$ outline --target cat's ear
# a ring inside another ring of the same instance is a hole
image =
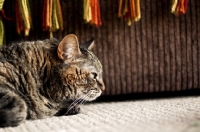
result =
[[[80,48],[84,48],[90,50],[92,50],[94,46],[94,38],[91,39],[85,43],[80,45]]]
[[[79,48],[79,43],[77,38],[74,34],[70,34],[66,36],[65,36],[59,44],[58,46],[57,53],[59,58],[63,60],[67,63],[69,63],[76,59],[76,57],[80,55],[81,53],[80,49]]]

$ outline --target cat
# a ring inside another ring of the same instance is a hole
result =
[[[17,126],[24,122],[25,120],[34,119],[39,119],[54,116],[70,115],[80,113],[80,108],[78,104],[82,104],[86,101],[90,101],[94,100],[101,95],[102,92],[105,88],[102,76],[102,65],[101,63],[91,50],[94,44],[94,41],[79,45],[77,36],[73,34],[68,34],[60,42],[56,39],[48,39],[41,41],[28,41],[16,43],[6,46],[0,47],[0,127]]]

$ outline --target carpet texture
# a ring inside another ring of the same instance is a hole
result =
[[[196,132],[200,131],[200,97],[184,97],[180,98],[159,99],[147,100],[137,100],[118,102],[91,103],[86,105],[82,106],[82,110],[81,114],[71,116],[55,117],[50,118],[46,119],[31,121],[27,121],[21,125],[17,127],[11,128],[1,128],[0,132]]]

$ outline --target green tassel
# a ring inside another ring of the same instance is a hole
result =
[[[0,46],[2,46],[5,42],[5,38],[4,40],[5,36],[4,31],[4,27],[2,19],[0,17]]]

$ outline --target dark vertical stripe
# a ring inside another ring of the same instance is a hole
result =
[[[134,86],[133,85],[133,80],[132,82],[133,78],[134,75],[132,73],[132,68],[134,63],[132,62],[132,58],[133,58],[131,49],[132,49],[131,34],[131,26],[129,29],[129,33],[127,35],[129,38],[129,44],[127,45],[129,45],[128,49],[129,47],[129,52],[127,52],[130,56],[129,61],[128,59],[129,65],[128,66],[130,67],[128,71],[127,69],[128,75],[129,73],[129,78],[128,89],[127,93],[131,92],[132,94]]]
[[[119,24],[118,29],[119,30],[118,35],[119,42],[120,42],[118,51],[119,53],[120,58],[120,62],[119,66],[120,64],[120,70],[119,68],[120,74],[120,78],[121,84],[120,89],[121,93],[125,93],[126,92],[125,89],[126,86],[125,81],[125,63],[124,52],[125,54],[124,47],[125,43],[124,40],[124,36],[125,38],[124,33],[124,29],[126,25],[126,22],[125,24],[124,19],[120,19],[119,23],[117,24]]]
[[[144,68],[146,72],[145,73],[144,78],[145,76],[144,80],[145,78],[145,83],[144,92],[149,92],[150,88],[149,87],[149,71],[150,73],[149,67],[149,63],[150,65],[149,60],[149,50],[148,52],[149,47],[148,34],[148,29],[147,31],[148,27],[148,23],[147,22],[148,18],[147,15],[148,17],[149,8],[148,8],[149,6],[147,2],[144,2],[146,3],[142,5],[145,5],[143,11],[145,12],[145,16],[143,17],[145,17],[144,22],[145,20],[145,30],[144,28],[145,32],[146,35],[144,39],[146,40],[146,55],[147,53],[146,58],[144,61],[146,62],[146,64],[145,68]]]
[[[138,55],[139,57],[138,52],[138,47],[137,34],[137,27],[138,26],[134,25],[135,26],[134,30],[135,34],[134,33],[135,37],[134,35],[135,39],[135,44],[136,54],[135,58],[136,56],[136,64],[137,78],[136,76],[137,86],[136,88],[138,93],[140,85],[139,82],[139,74],[140,76],[139,69],[139,64]]]
[[[119,71],[120,67],[120,58],[118,50],[119,46],[122,43],[118,41],[118,37],[117,35],[119,32],[118,27],[118,23],[119,19],[116,12],[118,12],[118,8],[117,8],[119,3],[115,1],[119,1],[117,0],[116,0],[112,3],[116,3],[111,5],[113,5],[112,8],[112,25],[113,33],[112,31],[113,35],[112,42],[111,42],[113,45],[113,51],[114,57],[113,55],[114,64],[114,68],[113,66],[115,74],[114,75],[113,80],[115,80],[115,88],[112,88],[112,93],[120,94],[121,93],[120,88],[121,87],[120,84],[120,69]]]
[[[190,11],[189,9],[191,15],[190,18],[190,31],[191,35],[190,33],[191,39],[190,37],[191,52],[191,60],[192,64],[191,67],[192,71],[191,76],[192,79],[191,84],[191,88],[194,88],[195,83],[194,82],[195,79],[194,74],[195,68],[194,55],[196,52],[194,50],[195,45],[196,47],[196,43],[192,40],[195,40],[193,38],[193,18],[195,14],[195,13],[196,12],[192,13],[192,7],[193,9],[192,3],[191,1],[190,5],[190,9],[189,7]],[[195,30],[194,30],[195,33],[197,31]],[[197,23],[194,24],[196,26],[195,24]]]
[[[173,15],[169,12],[167,12],[167,17],[168,15],[167,19],[168,17],[167,22],[167,27],[168,25],[167,30],[167,36],[168,34],[167,41],[167,60],[168,70],[167,68],[168,72],[167,74],[169,75],[167,86],[167,89],[170,90],[171,90],[172,82],[172,78],[171,63],[172,60],[171,59],[171,55],[170,44],[171,46],[170,41],[170,29],[171,31],[170,24],[170,18],[169,20],[170,15]],[[170,8],[169,4],[168,3],[168,8]]]
[[[182,62],[181,55],[182,57],[181,53],[181,49],[180,34],[180,25],[179,20],[175,17],[173,18],[174,22],[174,34],[176,46],[176,61],[175,59],[176,63],[176,86],[175,86],[177,90],[181,90],[182,85],[182,81],[181,76],[182,68],[181,64]]]
[[[161,9],[162,7],[162,22],[163,20],[162,27],[162,36],[163,36],[161,44],[162,44],[162,50],[163,48],[162,52],[163,56],[161,59],[162,61],[161,65],[162,63],[162,67],[160,67],[162,73],[161,76],[163,77],[163,81],[161,82],[164,82],[160,84],[162,84],[161,87],[161,91],[165,91],[166,85],[165,86],[166,80],[166,72],[165,67],[166,69],[165,64],[165,36],[164,32],[165,26],[164,27],[165,23],[165,19],[164,19],[166,15],[166,12],[165,7],[166,3],[163,2],[162,5]]]
[[[187,47],[186,42],[187,42],[186,38],[185,34],[186,36],[186,27],[185,20],[185,16],[180,16],[180,24],[181,28],[180,33],[181,38],[182,52],[182,81],[183,83],[182,90],[185,90],[187,87],[187,63],[186,65],[187,61]]]
[[[155,0],[153,8],[154,9],[153,14],[154,12],[154,19],[155,19],[153,23],[155,23],[152,25],[156,25],[154,27],[153,33],[154,37],[153,37],[154,53],[154,75],[155,73],[154,80],[154,91],[158,92],[160,88],[159,87],[159,61],[158,57],[159,53],[159,43],[158,38],[159,40],[158,27],[158,16],[157,18],[158,14],[158,0]]]
[[[164,26],[163,32],[164,38],[164,42],[163,40],[164,48],[164,59],[165,65],[164,63],[165,78],[165,90],[167,90],[171,87],[169,86],[170,82],[170,78],[169,71],[170,73],[169,66],[169,57],[168,53],[169,55],[168,48],[168,11],[166,9],[168,8],[164,8],[165,10],[165,17],[163,19],[164,23],[165,21]],[[169,4],[168,2],[167,4]]]
[[[135,28],[135,24],[133,24],[130,28],[130,33],[129,37],[130,35],[131,48],[130,46],[131,50],[131,67],[132,83],[132,92],[137,92],[138,90],[138,84],[137,80],[138,74],[137,70],[138,72],[137,67],[137,49],[136,44],[137,46],[136,41],[136,37],[135,33],[136,35]]]
[[[198,50],[197,43],[197,30],[196,26],[197,28],[196,20],[197,22],[196,14],[195,1],[189,1],[191,2],[190,7],[191,17],[190,16],[191,22],[190,20],[191,28],[191,40],[192,52],[191,50],[192,56],[192,62],[193,64],[192,69],[193,67],[192,74],[192,88],[197,88],[198,86],[198,72],[197,68],[198,70],[197,61],[198,63],[197,56],[197,48]]]
[[[138,61],[138,85],[139,83],[138,88],[138,92],[142,92],[144,91],[143,88],[143,81],[144,83],[143,76],[143,58],[142,43],[141,39],[142,35],[141,37],[142,32],[141,27],[141,20],[137,22],[135,22],[136,28],[136,40],[138,55],[137,59]]]
[[[121,64],[121,69],[120,67],[121,71],[121,80],[122,82],[121,81],[122,85],[121,90],[124,95],[126,92],[126,72],[125,68],[126,70],[125,63],[126,65],[125,58],[125,53],[126,55],[125,48],[125,36],[126,38],[125,34],[125,30],[126,26],[127,26],[125,22],[124,21],[120,27],[123,28],[119,30],[122,31],[120,35],[122,37],[120,38],[122,43],[121,42],[120,49],[121,62],[120,66]]]
[[[106,28],[107,20],[107,16],[108,14],[106,12],[106,2],[104,1],[100,1],[101,10],[102,16],[101,14],[102,18],[102,21],[103,23],[101,27],[101,37],[102,51],[103,49],[102,56],[103,57],[102,60],[103,60],[104,76],[107,78],[103,81],[105,82],[105,86],[107,87],[111,86],[109,84],[110,79],[109,78],[108,62],[108,56],[107,56],[108,54],[107,49],[108,51],[107,44],[107,26]],[[108,88],[106,91],[105,89],[105,94],[115,94],[113,93],[108,93],[110,92]]]
[[[105,76],[104,67],[103,59],[104,45],[102,42],[102,28],[96,28],[96,36],[94,36],[95,38],[95,45],[97,49],[98,53],[98,57],[101,62],[102,62],[103,68],[103,79],[104,81],[107,80],[107,77]],[[101,18],[102,18],[104,14],[102,14],[103,6],[101,2],[102,1],[99,1],[101,14]],[[105,94],[105,91],[109,90],[109,86],[105,85],[106,90],[102,93]],[[83,35],[84,34],[84,30],[81,30],[81,34]]]
[[[80,34],[79,21],[83,21],[79,19],[82,18],[82,14],[81,16],[79,12],[81,12],[79,11],[83,9],[79,8],[78,4],[79,5],[83,5],[82,1],[76,0],[73,1],[74,8],[73,11],[74,9],[73,15],[74,27],[74,31],[73,31],[75,35],[76,33],[77,38],[78,36],[79,44],[80,44],[84,43],[79,39]],[[95,49],[94,47],[93,51]]]
[[[69,33],[69,31],[70,21],[71,23],[70,18],[70,12],[69,1],[65,1],[66,3],[65,2],[66,6],[65,4],[64,15],[63,13],[65,20],[64,18],[65,25],[66,27],[65,26],[65,31],[64,35],[70,34]]]
[[[126,92],[129,93],[131,92],[131,87],[132,89],[131,84],[131,71],[130,73],[131,69],[131,60],[130,49],[129,45],[130,47],[130,39],[132,38],[128,37],[130,33],[130,28],[131,27],[127,26],[125,28],[125,36],[127,37],[124,37],[125,45],[125,71],[126,77],[125,75],[126,81]]]
[[[196,10],[195,12],[196,14],[195,18],[196,16],[196,27],[195,27],[197,31],[196,34],[196,38],[195,38],[197,41],[197,45],[196,43],[197,47],[197,57],[196,55],[197,61],[197,73],[194,74],[197,74],[197,87],[200,87],[200,68],[199,70],[200,66],[199,58],[200,56],[200,50],[199,52],[200,48],[200,42],[199,44],[200,40],[199,42],[200,34],[199,30],[200,32],[200,27],[199,23],[200,19],[199,20],[200,16],[200,13],[199,15],[200,9],[198,7],[200,6],[200,2],[199,1],[195,1],[195,6],[194,6]]]
[[[142,82],[143,80],[142,75],[143,77],[142,72],[142,51],[141,47],[142,49],[141,45],[142,47],[141,39],[141,35],[140,31],[141,33],[141,27],[140,29],[141,25],[141,22],[136,22],[138,23],[135,23],[136,40],[137,52],[137,68],[138,74],[136,75],[138,75],[137,79],[138,83],[138,87],[136,88],[138,88],[138,92],[142,92],[143,90],[142,91],[142,86],[143,82]]]
[[[101,46],[102,50],[102,63],[103,67],[104,75],[106,78],[104,81],[105,85],[105,86],[109,86],[108,83],[109,79],[107,77],[108,75],[106,68],[107,68],[106,65],[107,65],[105,59],[106,49],[105,51],[106,47],[106,44],[104,36],[105,33],[106,35],[105,31],[106,27],[105,29],[106,19],[105,20],[106,16],[106,15],[104,10],[106,9],[105,6],[105,1],[100,1],[101,5],[100,3],[101,8],[102,18],[103,25],[101,27],[102,31],[101,29],[101,40],[102,48]],[[109,89],[106,89],[105,92],[105,94],[110,94],[109,91]],[[85,29],[84,30],[85,32]]]
[[[68,4],[67,4],[68,18],[67,16],[68,20],[67,18],[68,26],[68,28],[67,26],[68,30],[67,34],[71,33],[75,33],[73,31],[73,27],[74,21],[73,23],[74,19],[73,21],[73,13],[74,15],[73,10],[74,5],[73,4],[74,1],[67,1]]]
[[[192,76],[193,70],[192,65],[193,67],[192,56],[192,46],[193,44],[191,42],[191,15],[190,8],[191,2],[188,2],[188,5],[187,14],[185,15],[186,19],[186,35],[185,33],[186,37],[186,43],[187,59],[187,63],[186,61],[187,67],[187,89],[193,88],[192,87],[193,83],[192,85],[193,80],[192,82],[193,79]]]
[[[119,80],[118,80],[120,83],[119,90],[121,95],[122,91],[122,86],[123,88],[122,83],[122,75],[121,70],[122,72],[121,65],[123,63],[121,53],[122,52],[124,51],[121,51],[121,45],[123,45],[123,42],[121,40],[121,35],[123,35],[123,33],[121,29],[121,25],[123,25],[123,20],[121,17],[118,21],[117,27],[118,25],[118,30],[117,34],[118,38],[117,37],[118,41],[118,47],[117,51],[119,56],[119,60],[118,64],[119,68],[118,73],[119,71]]]
[[[165,80],[164,76],[165,78],[164,67],[164,49],[163,38],[164,40],[163,33],[163,24],[164,24],[163,20],[164,12],[162,11],[163,7],[163,5],[164,5],[166,4],[162,1],[158,1],[157,4],[158,7],[157,12],[158,14],[157,15],[161,17],[159,18],[158,19],[158,35],[159,51],[158,55],[159,67],[159,85],[156,87],[159,87],[159,91],[164,91],[165,85],[165,81],[163,80]]]
[[[141,92],[144,92],[144,49],[142,35],[142,24],[140,21],[140,38],[141,52]]]
[[[107,35],[106,39],[107,37],[108,52],[107,56],[109,59],[108,64],[110,68],[108,69],[109,75],[108,75],[110,79],[109,84],[110,84],[109,86],[113,88],[115,88],[114,78],[115,74],[114,71],[115,73],[114,68],[114,64],[113,49],[114,51],[113,46],[113,35],[112,20],[112,5],[113,7],[112,1],[107,1],[106,4],[106,9],[110,8],[110,10],[107,10],[106,13],[108,14],[107,19],[108,23],[106,23],[107,30],[106,37]],[[112,89],[108,90],[110,91],[111,94],[113,91],[116,92]]]
[[[169,40],[168,42],[169,48],[170,64],[170,89],[168,90],[175,91],[176,89],[176,45],[174,33],[174,30],[171,30],[175,28],[173,21],[173,18],[170,19],[168,19],[169,28],[168,32],[169,36]],[[173,15],[171,12],[169,15]]]
[[[142,59],[142,66],[143,64],[142,71],[142,81],[143,79],[142,88],[142,92],[148,92],[149,88],[148,87],[148,76],[147,76],[149,71],[148,70],[148,51],[147,53],[148,47],[147,36],[147,32],[146,27],[147,29],[146,22],[147,18],[146,11],[146,5],[145,3],[147,2],[143,1],[139,1],[141,2],[140,4],[145,6],[141,6],[141,17],[145,19],[140,19],[141,23],[140,26],[141,24],[141,29],[140,27],[141,33],[141,37],[142,53],[143,51],[142,56],[143,56]]]
[[[147,30],[148,28],[147,33],[147,34],[148,50],[147,48],[148,52],[148,53],[149,69],[148,77],[149,83],[149,90],[147,91],[152,92],[153,92],[153,61],[152,44],[153,46],[152,41],[152,34],[151,36],[152,32],[152,25],[151,18],[152,20],[151,11],[151,3],[150,3],[151,1],[149,0],[147,3],[146,9],[147,11],[147,22],[146,20],[147,26]]]

